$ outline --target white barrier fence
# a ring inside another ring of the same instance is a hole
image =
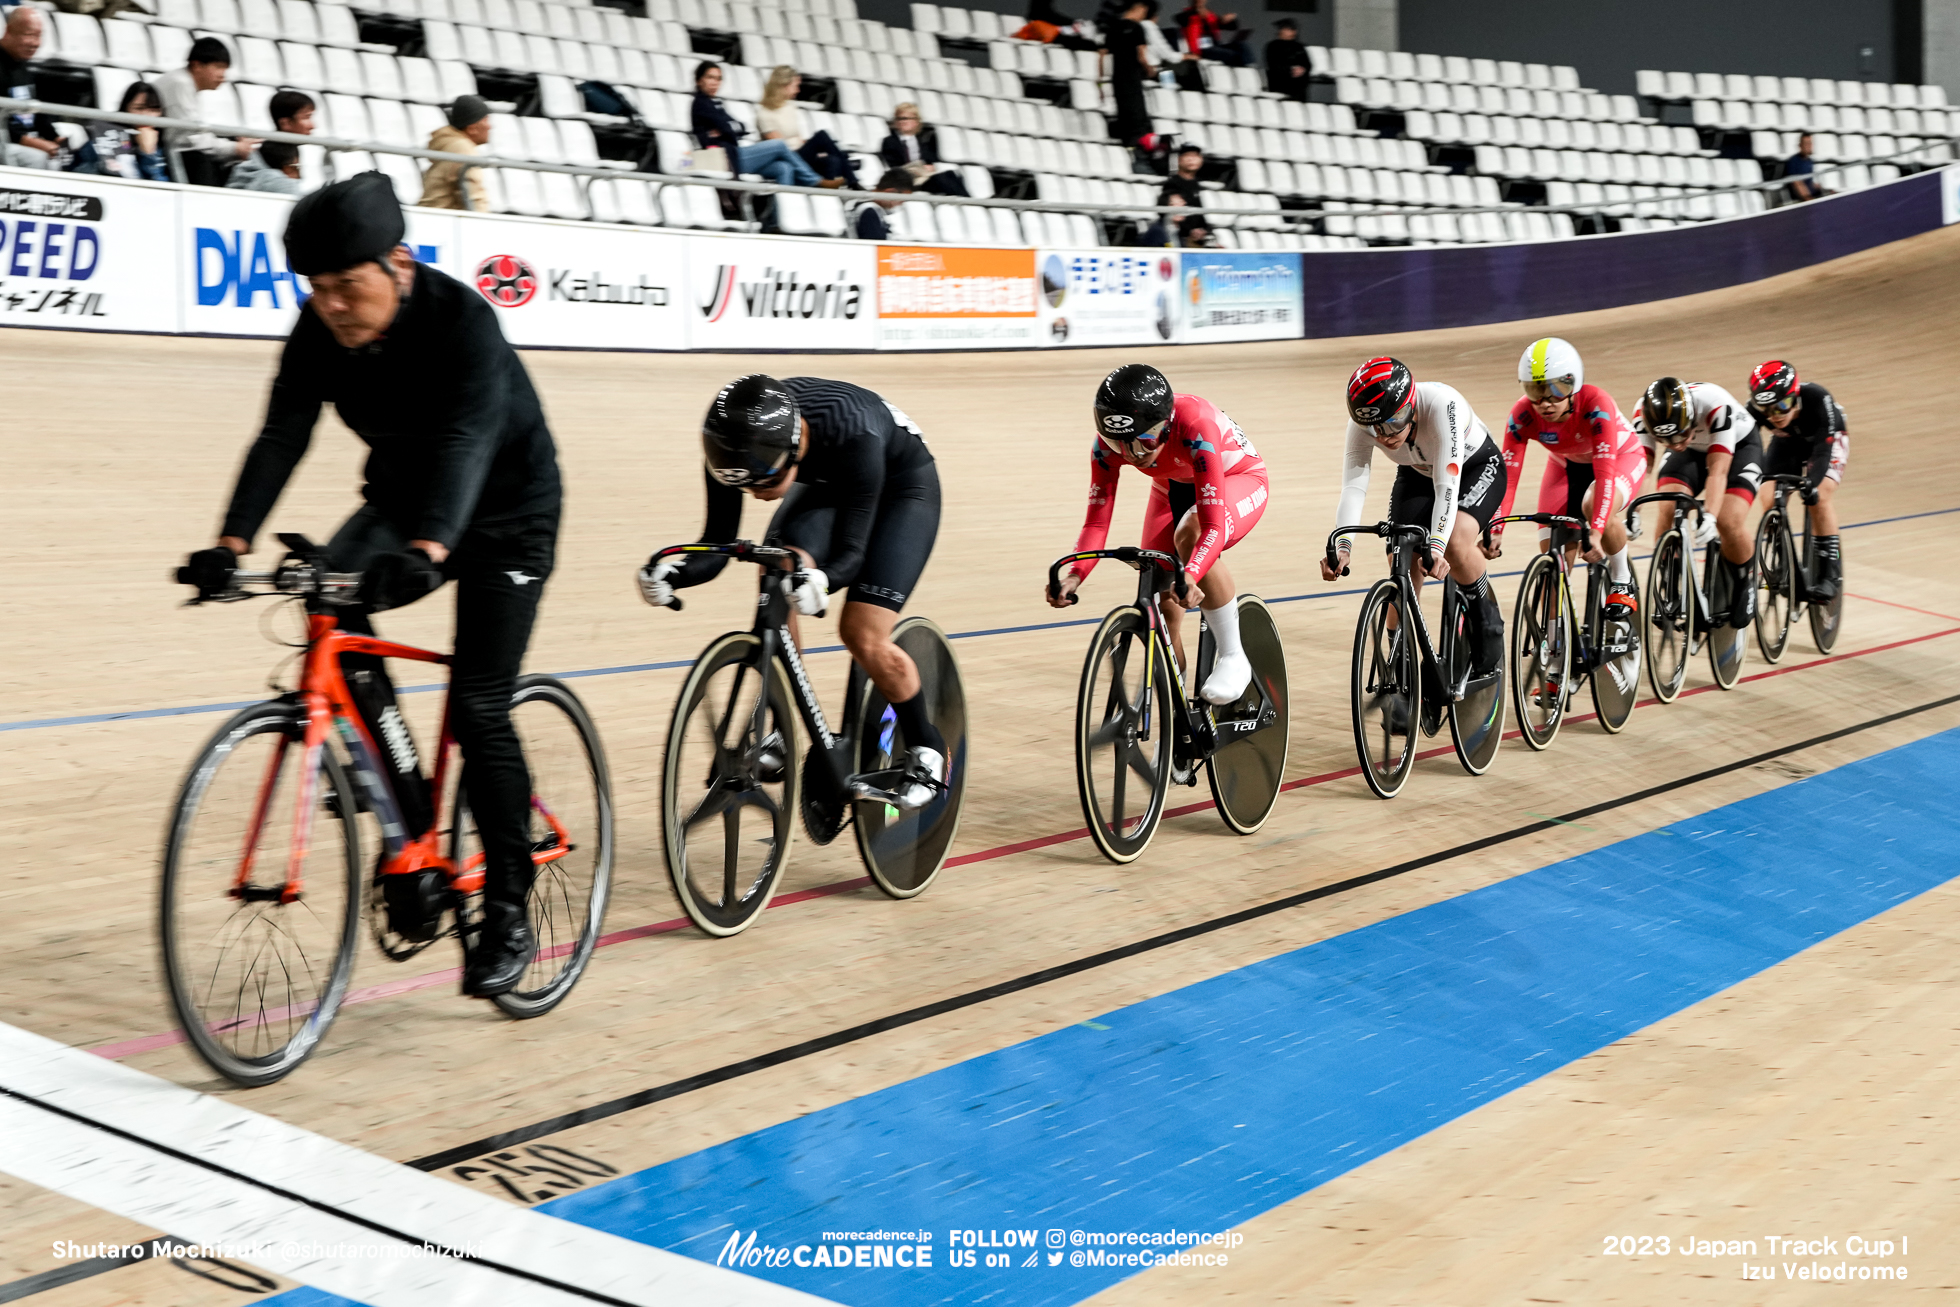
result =
[[[1302,257],[1281,251],[968,248],[691,232],[410,208],[406,240],[420,260],[474,286],[497,310],[506,335],[517,346],[625,350],[955,350],[1292,338],[1302,335]],[[285,266],[282,233],[292,199],[282,196],[0,167],[0,326],[279,338],[289,332],[305,290]]]

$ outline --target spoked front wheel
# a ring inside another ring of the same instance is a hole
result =
[[[1149,843],[1161,817],[1170,782],[1174,730],[1171,717],[1169,673],[1145,616],[1133,606],[1111,610],[1091,641],[1081,677],[1076,717],[1076,756],[1079,797],[1091,837],[1105,857],[1119,864],[1135,860]]]
[[[1420,671],[1410,621],[1395,581],[1378,581],[1366,597],[1359,619],[1352,661],[1351,700],[1354,735],[1362,772],[1371,790],[1383,799],[1393,798],[1406,782],[1416,754],[1416,714],[1421,695]]]
[[[1553,741],[1563,721],[1573,650],[1571,617],[1554,557],[1542,552],[1528,564],[1518,593],[1511,630],[1512,690],[1522,736],[1533,750],[1543,750]]]
[[[272,701],[244,709],[217,731],[193,764],[179,792],[163,855],[160,930],[165,980],[181,1028],[200,1057],[217,1073],[243,1087],[278,1081],[306,1059],[335,1018],[351,979],[362,911],[360,851],[354,795],[342,765],[329,746],[308,757],[302,712],[295,703]]]
[[[1675,526],[1662,534],[1651,561],[1644,617],[1646,637],[1644,641],[1650,684],[1661,703],[1672,703],[1684,686],[1692,644],[1696,602],[1694,584],[1682,532]]]
[[[682,687],[667,741],[662,796],[666,863],[683,910],[700,929],[713,936],[731,936],[751,925],[769,903],[788,861],[800,793],[796,712],[792,692],[778,660],[759,667],[760,641],[752,632],[730,632],[708,645]]]
[[[534,868],[525,906],[538,949],[518,986],[493,1000],[507,1015],[522,1019],[543,1015],[561,1002],[577,982],[596,947],[609,894],[614,844],[609,770],[597,732],[581,701],[561,682],[542,675],[521,676],[513,694],[511,714],[532,782],[525,834]],[[481,866],[482,845],[478,828],[460,786],[450,849],[455,867]]]
[[[884,803],[861,800],[856,802],[854,827],[861,857],[875,885],[890,897],[905,899],[921,894],[939,874],[958,831],[967,769],[968,736],[966,707],[957,663],[945,634],[930,620],[915,615],[898,622],[892,638],[918,666],[929,720],[944,741],[947,772],[944,789],[923,807],[909,812]],[[865,677],[853,772],[867,774],[900,766],[911,742],[905,739],[886,697]]]
[[[1254,674],[1238,702],[1215,706],[1214,716],[1221,742],[1206,763],[1209,783],[1219,815],[1237,834],[1252,834],[1262,827],[1276,802],[1283,777],[1290,732],[1287,675],[1284,650],[1269,608],[1255,595],[1241,595],[1236,599],[1243,647]],[[1203,685],[1210,673],[1211,641],[1204,640],[1195,685]]]
[[[1449,686],[1464,685],[1463,697],[1446,705],[1454,750],[1462,767],[1471,775],[1482,775],[1489,769],[1501,744],[1505,715],[1504,670],[1501,666],[1480,679],[1469,679],[1472,663],[1472,635],[1465,602],[1452,580],[1446,592],[1446,619],[1455,625],[1446,659]]]
[[[1759,579],[1754,627],[1758,648],[1766,661],[1773,664],[1779,661],[1786,649],[1796,600],[1795,564],[1783,514],[1773,507],[1759,523],[1755,540],[1756,556],[1759,562]]]

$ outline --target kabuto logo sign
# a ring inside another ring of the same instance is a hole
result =
[[[759,280],[743,281],[737,264],[723,264],[715,268],[708,297],[697,306],[710,324],[735,316],[757,319],[838,319],[855,322],[863,307],[864,285],[850,280],[842,268],[830,280],[805,280],[797,270],[764,266]]]
[[[517,308],[529,303],[537,293],[539,282],[536,272],[526,261],[514,255],[498,254],[484,259],[475,270],[474,283],[480,294],[494,306],[502,308]]]

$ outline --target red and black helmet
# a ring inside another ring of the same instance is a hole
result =
[[[1765,414],[1781,413],[1795,406],[1800,398],[1800,379],[1794,367],[1785,361],[1773,359],[1761,364],[1752,372],[1748,380],[1749,406],[1752,411]]]
[[[1346,395],[1348,411],[1355,424],[1371,429],[1378,435],[1394,435],[1413,421],[1414,385],[1412,374],[1403,362],[1389,357],[1377,357],[1363,364],[1349,378]]]

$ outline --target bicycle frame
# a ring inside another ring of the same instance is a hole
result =
[[[325,573],[318,554],[303,538],[283,535],[279,538],[305,566],[266,573],[236,572],[234,586],[264,582],[275,585],[274,593],[302,593],[307,607],[307,643],[299,685],[288,695],[301,710],[304,726],[293,841],[283,884],[277,888],[252,886],[256,849],[277,798],[278,782],[291,741],[283,737],[274,750],[261,783],[231,896],[246,901],[276,898],[283,903],[296,902],[304,892],[302,869],[309,851],[312,822],[319,808],[320,752],[336,734],[352,760],[354,776],[382,831],[381,876],[440,870],[454,890],[465,895],[482,890],[485,856],[478,850],[457,867],[441,848],[444,826],[442,808],[454,746],[446,701],[435,754],[430,825],[422,831],[408,832],[382,757],[382,743],[375,740],[353,699],[342,670],[342,656],[352,653],[448,666],[451,656],[339,629],[332,607],[347,601],[330,595],[329,588],[351,589],[347,574]],[[532,851],[533,864],[545,865],[571,852],[570,832],[534,794],[530,803],[554,832],[553,847]],[[224,598],[251,596],[241,589]]]
[[[1577,636],[1574,667],[1588,676],[1603,664],[1605,648],[1601,591],[1606,584],[1606,563],[1586,562],[1587,580],[1584,609],[1580,610],[1574,602],[1571,581],[1575,551],[1582,555],[1592,548],[1590,529],[1586,521],[1563,514],[1531,513],[1511,515],[1495,519],[1483,535],[1488,545],[1494,527],[1513,522],[1528,522],[1552,528],[1550,553],[1559,578],[1560,598],[1568,612],[1584,612],[1584,621],[1572,624]],[[1570,534],[1577,531],[1576,541]]]
[[[1413,616],[1418,652],[1422,660],[1421,675],[1423,707],[1439,710],[1446,704],[1462,701],[1471,682],[1467,660],[1463,676],[1452,683],[1441,671],[1454,651],[1456,625],[1451,619],[1461,603],[1460,591],[1451,578],[1446,577],[1442,615],[1443,626],[1440,646],[1432,643],[1413,580],[1413,561],[1419,551],[1426,562],[1431,556],[1427,548],[1428,529],[1419,525],[1384,523],[1339,526],[1327,537],[1326,558],[1330,568],[1341,569],[1337,540],[1360,532],[1391,540],[1391,576],[1400,591],[1403,609]]]
[[[1636,497],[1625,510],[1625,520],[1631,536],[1637,528],[1636,516],[1639,508],[1650,502],[1672,502],[1679,509],[1690,508],[1694,511],[1696,530],[1707,511],[1699,498],[1684,491],[1658,491]],[[1699,641],[1707,636],[1714,627],[1708,596],[1710,574],[1696,579],[1694,566],[1690,560],[1687,570],[1693,583],[1689,588],[1694,597],[1695,609],[1693,628],[1690,632],[1691,639],[1697,641],[1691,652],[1699,651]],[[1684,530],[1685,555],[1692,561],[1694,548],[1692,533]]]
[[[1816,567],[1811,520],[1813,509],[1811,500],[1803,497],[1804,521],[1801,552],[1795,574],[1796,585],[1795,604],[1806,605],[1814,602],[1810,590]],[[1795,544],[1795,533],[1791,528],[1789,500],[1793,491],[1801,485],[1803,478],[1800,474],[1783,473],[1765,479],[1773,488],[1773,507],[1781,518],[1786,539]],[[1797,615],[1793,608],[1792,619]]]

